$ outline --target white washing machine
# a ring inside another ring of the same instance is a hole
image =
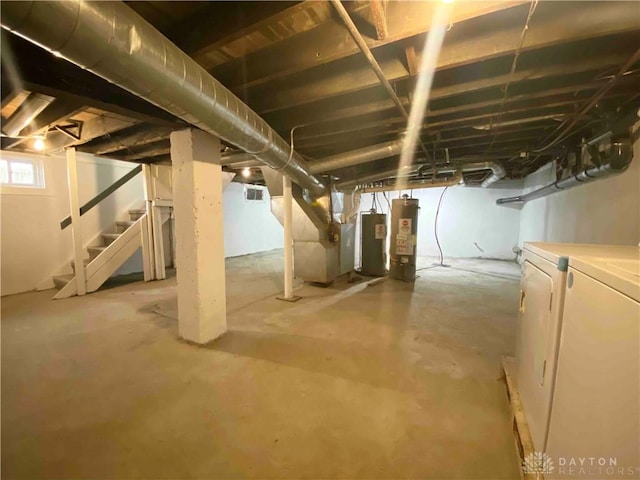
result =
[[[558,352],[563,318],[565,288],[570,258],[577,255],[599,255],[605,258],[615,258],[628,256],[632,251],[639,251],[634,247],[578,244],[526,243],[524,249],[522,272],[519,326],[516,349],[516,382],[523,408],[528,424],[535,450],[539,452],[546,452],[549,427],[556,376]]]
[[[558,361],[546,450],[556,465],[555,471],[544,478],[640,478],[640,248],[630,247],[624,252],[601,251],[570,256],[558,353]]]

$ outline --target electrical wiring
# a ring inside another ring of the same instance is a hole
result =
[[[387,203],[388,207],[388,212],[390,215],[391,211],[391,206],[389,200],[389,199],[386,194],[387,193],[383,191],[382,193]]]
[[[374,197],[378,206],[381,209],[379,210],[382,214],[383,210],[381,201],[377,198],[376,193],[374,193]]]
[[[532,0],[530,6],[528,14],[516,48],[510,70],[509,76],[507,81],[503,88],[504,92],[500,107],[500,112],[498,115],[498,123],[503,116],[506,103],[508,96],[508,91],[513,79],[524,43],[531,19],[536,9],[539,0]],[[499,134],[494,134],[490,145],[485,151],[485,155],[491,150]],[[493,114],[490,119],[489,131],[492,129],[493,121]]]
[[[440,196],[437,207],[435,216],[434,227],[434,231],[436,243],[439,251],[439,257],[440,259],[439,266],[445,266],[444,263],[443,251],[442,250],[438,235],[438,219],[443,198],[449,187],[445,187],[443,191]]]

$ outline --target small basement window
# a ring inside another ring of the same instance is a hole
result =
[[[263,190],[259,188],[251,187],[245,187],[245,199],[248,201],[262,201],[263,199]]]
[[[4,153],[0,159],[0,183],[2,186],[36,188],[45,189],[45,179],[43,163],[40,159],[36,158],[22,157],[6,155]]]

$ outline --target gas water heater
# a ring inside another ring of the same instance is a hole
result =
[[[391,225],[390,268],[390,277],[396,279],[406,281],[414,281],[416,277],[416,243],[419,203],[417,199],[411,199],[406,194],[401,198],[392,200]]]
[[[369,276],[384,276],[387,272],[386,268],[387,258],[386,248],[387,226],[387,214],[377,214],[374,209],[367,213],[363,213],[361,217],[361,266],[360,273]]]

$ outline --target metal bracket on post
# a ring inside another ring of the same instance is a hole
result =
[[[80,219],[80,207],[78,189],[78,181],[76,151],[73,147],[66,150],[67,169],[70,204],[74,259],[75,278],[77,295],[86,295],[86,275],[84,263],[84,252]]]
[[[294,275],[293,258],[293,243],[292,220],[293,213],[292,206],[293,201],[291,180],[287,177],[283,175],[283,189],[284,227],[284,295],[275,298],[282,301],[294,302],[302,298],[293,294],[293,279]]]

